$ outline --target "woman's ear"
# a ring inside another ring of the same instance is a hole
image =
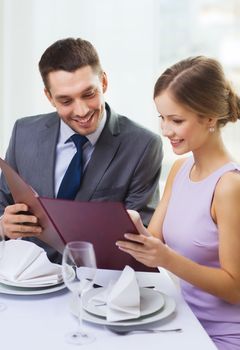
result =
[[[208,118],[208,125],[209,127],[213,127],[214,128],[216,126],[217,122],[217,118],[216,118],[210,117],[212,118]]]
[[[213,133],[215,130],[217,122],[217,118],[208,118],[207,126],[210,133]]]

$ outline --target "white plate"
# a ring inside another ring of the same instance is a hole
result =
[[[168,317],[169,316],[175,311],[176,305],[175,301],[173,298],[162,293],[159,293],[163,296],[164,300],[164,307],[154,313],[147,316],[141,317],[137,319],[133,319],[125,321],[113,322],[109,322],[104,318],[91,314],[85,310],[83,310],[82,315],[83,319],[86,321],[93,323],[102,325],[117,326],[130,326],[141,325],[150,323],[158,321]],[[70,310],[76,317],[78,313],[77,310],[77,305],[73,298],[71,300],[70,306]]]
[[[153,313],[161,309],[164,305],[164,299],[162,294],[151,289],[144,288],[140,288],[140,317],[148,315]],[[107,318],[106,317],[107,313],[107,305],[97,306],[91,299],[98,294],[104,292],[105,288],[99,288],[95,289],[92,289],[83,295],[83,308],[87,311],[95,315]]]
[[[0,284],[2,285],[20,288],[29,289],[35,289],[52,287],[57,286],[63,284],[63,280],[61,275],[61,280],[57,282],[51,283],[47,282],[41,283],[31,283],[31,280],[23,282],[21,281],[11,281],[1,278],[0,279]],[[73,278],[75,275],[75,273],[72,267],[70,265],[69,267],[69,272],[70,278]]]
[[[59,282],[49,283],[51,282],[39,283],[34,283],[36,284],[29,282],[30,283],[25,282],[21,282],[5,280],[6,279],[0,279],[0,283],[6,285],[6,286],[10,286],[24,288],[34,288],[34,289],[38,288],[42,288],[55,286],[63,283],[63,282],[62,278]]]
[[[26,288],[22,287],[10,286],[0,283],[0,293],[14,295],[37,295],[50,293],[58,291],[67,287],[63,283],[62,284],[49,287],[41,288]]]

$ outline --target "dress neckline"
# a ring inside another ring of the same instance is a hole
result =
[[[189,164],[190,162],[190,165],[188,171],[188,181],[192,184],[200,184],[205,182],[210,178],[212,177],[225,168],[229,169],[228,168],[228,166],[230,171],[231,169],[231,167],[229,167],[234,165],[234,162],[230,161],[226,163],[214,171],[213,172],[202,179],[198,181],[191,180],[190,175],[191,172],[194,165],[195,165],[194,160],[195,159],[191,158]]]

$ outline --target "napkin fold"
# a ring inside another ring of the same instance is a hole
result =
[[[140,317],[140,292],[138,283],[136,277],[135,271],[130,267],[126,266],[122,272],[119,278],[115,283],[111,282],[107,288],[102,292],[91,298],[90,302],[98,304],[99,303],[106,303],[106,317],[108,322],[114,322],[124,320],[132,319]]]
[[[3,280],[18,284],[35,287],[39,285],[51,285],[62,281],[61,265],[51,263],[48,258],[44,249],[31,242],[22,240],[9,240],[5,242],[3,256],[0,262],[0,278]]]

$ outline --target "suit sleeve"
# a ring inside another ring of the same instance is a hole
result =
[[[0,181],[0,216],[3,215],[6,206],[14,204],[14,201],[12,196],[8,188],[5,178],[1,172]],[[12,134],[9,145],[7,151],[5,159],[10,166],[14,169],[16,170],[15,156],[15,150],[14,152],[15,146],[15,138],[17,126],[17,121],[14,126]]]
[[[147,226],[156,207],[158,203],[159,199],[159,180],[161,172],[161,167],[163,155],[162,146],[162,142],[159,136],[154,136],[154,138],[151,138],[143,152],[140,158],[140,160],[136,168],[129,187],[129,190],[125,199],[125,204],[126,208],[131,209],[137,210],[139,212],[145,226]]]

